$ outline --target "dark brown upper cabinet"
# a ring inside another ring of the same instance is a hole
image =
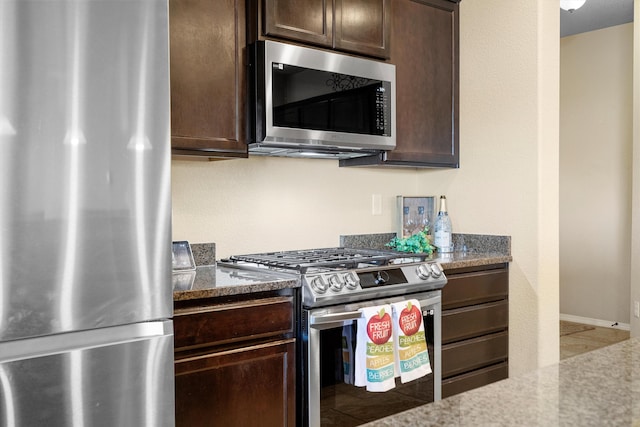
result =
[[[396,148],[377,156],[352,159],[339,161],[341,166],[371,166],[442,167],[459,168],[459,1],[439,0],[392,0],[391,39],[393,46],[390,62],[396,65]]]
[[[171,119],[172,151],[173,155],[191,155],[221,158],[247,157],[246,132],[246,25],[245,0],[226,1],[208,0],[170,0],[170,61],[171,83]]]
[[[390,52],[389,44],[390,40],[389,24],[391,17],[391,0],[298,0],[294,2],[289,0],[260,0],[256,17],[262,13],[256,24],[261,26],[260,36],[288,39],[306,44],[310,44],[357,54],[381,58],[389,58]]]

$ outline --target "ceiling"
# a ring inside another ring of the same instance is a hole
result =
[[[560,33],[561,37],[595,30],[627,23],[633,22],[633,6],[634,0],[586,0],[586,3],[579,9],[571,13],[560,9]]]

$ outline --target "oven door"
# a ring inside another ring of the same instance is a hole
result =
[[[306,418],[304,424],[311,427],[325,426],[355,426],[378,419],[437,400],[441,399],[441,290],[343,305],[303,310],[302,317],[302,362],[305,368],[301,369],[304,394],[303,408]],[[355,342],[358,318],[362,317],[358,309],[369,306],[374,306],[402,301],[409,299],[418,299],[422,310],[431,366],[433,373],[419,379],[403,384],[396,378],[396,388],[383,393],[368,392],[364,387],[357,387],[350,384],[349,371],[354,367],[347,362],[347,353],[343,353],[343,345],[350,334]]]

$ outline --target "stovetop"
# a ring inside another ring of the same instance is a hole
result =
[[[429,290],[440,290],[447,282],[441,266],[436,262],[427,259],[427,254],[412,254],[371,249],[337,247],[328,248],[287,251],[232,256],[221,262],[231,264],[239,268],[269,270],[293,274],[301,278],[303,306],[308,307],[326,306],[407,294]]]
[[[405,263],[422,261],[427,258],[427,254],[411,254],[389,251],[355,248],[336,247],[332,248],[311,249],[231,256],[229,260],[239,265],[253,264],[280,270],[288,270],[302,274],[310,272],[330,271],[361,268],[369,266],[382,266],[392,264]]]

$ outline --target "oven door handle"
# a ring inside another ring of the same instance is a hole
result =
[[[349,311],[347,312],[331,313],[311,314],[309,320],[310,326],[319,325],[333,324],[362,318],[362,313],[359,311]],[[433,315],[433,309],[431,306],[440,302],[442,297],[438,296],[419,300],[419,302],[424,316],[429,315]],[[384,302],[380,301],[382,305]]]
[[[351,311],[349,312],[345,312],[328,314],[312,315],[310,317],[310,325],[318,325],[336,323],[352,320],[356,320],[362,317],[362,313],[358,311]]]

